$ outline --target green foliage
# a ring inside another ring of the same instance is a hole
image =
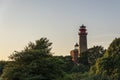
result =
[[[85,65],[94,65],[96,62],[96,60],[104,55],[105,49],[101,46],[95,46],[89,49],[85,52],[81,53],[80,56],[79,60],[81,60],[79,62]]]
[[[83,71],[81,72],[84,72],[89,71],[89,69],[93,69],[91,70],[90,71],[90,75],[91,74],[96,72],[96,67],[93,67],[93,64],[94,66],[98,58],[102,57],[104,55],[105,49],[101,46],[95,46],[91,48],[87,50],[87,51],[80,54],[79,61],[80,64],[83,64],[84,67],[80,66],[80,67]]]
[[[38,56],[38,57],[41,56],[49,56],[52,54],[50,53],[51,47],[49,47],[53,44],[50,42],[49,41],[47,38],[41,38],[40,40],[36,40],[36,42],[34,43],[31,42],[27,45],[29,46],[24,47],[26,48],[20,52],[16,51],[10,56],[8,57],[12,60],[15,61],[19,61],[19,60],[23,62],[25,59],[25,63],[27,59],[28,60],[31,61],[27,58],[32,58],[32,59],[37,57]],[[33,57],[31,55],[32,53]],[[34,53],[35,55],[33,55]],[[37,53],[38,55],[36,55]]]
[[[89,61],[90,65],[94,65],[95,64],[97,59],[101,57],[103,57],[104,53],[105,53],[105,49],[101,46],[93,46],[95,47],[91,48],[87,51],[88,55],[88,63]]]
[[[101,75],[91,75],[87,72],[83,73],[73,73],[65,75],[63,78],[57,79],[58,80],[113,80],[108,77]]]
[[[74,64],[70,56],[64,56],[66,57],[60,56],[53,56],[50,51],[52,43],[46,38],[41,38],[41,39],[36,41],[35,43],[30,42],[24,49],[25,50],[19,51],[21,52],[16,51],[11,55],[8,57],[12,60],[8,62],[0,61],[0,74],[2,74],[2,76],[0,79],[1,80],[120,80],[120,38],[116,38],[110,45],[107,51],[101,46],[95,46],[87,50],[86,52],[82,53],[81,54],[79,58],[79,64]]]
[[[82,80],[112,80],[107,76],[98,74],[96,75],[87,75],[90,77],[85,77],[87,78]]]
[[[72,67],[71,72],[78,73],[78,72],[83,73],[89,70],[89,67],[82,64],[74,64],[73,69]]]
[[[100,76],[95,75],[97,76],[90,76],[88,72],[82,73],[77,72],[77,73],[66,74],[63,78],[56,79],[59,80],[109,80],[104,78]]]
[[[0,61],[0,76],[3,72],[4,67],[7,63],[7,61]]]
[[[65,56],[64,58],[63,56],[64,66],[64,70],[63,68],[64,72],[71,73],[71,69],[72,69],[74,65],[74,61],[73,63],[71,56]]]
[[[19,52],[15,51],[14,54],[12,54],[9,58],[13,61],[9,63],[8,63],[5,68],[3,73],[2,76],[5,80],[53,80],[57,78],[62,77],[64,73],[63,74],[64,62],[62,59],[52,56],[50,52],[51,48],[50,47],[52,43],[48,42],[50,41],[46,39],[48,38],[41,38],[41,39],[36,41],[36,43],[31,43],[31,41],[28,45],[23,51]]]
[[[114,40],[113,41],[110,45],[108,49],[103,57],[97,60],[96,65],[95,63],[96,70],[94,70],[95,74],[105,76],[108,78],[110,78],[112,80],[119,80],[120,78],[120,38],[117,38]],[[91,71],[93,71],[92,68]]]

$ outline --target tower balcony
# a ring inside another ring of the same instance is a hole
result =
[[[77,34],[81,35],[87,35],[89,33],[85,32],[81,32]]]

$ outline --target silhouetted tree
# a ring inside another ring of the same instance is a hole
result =
[[[8,62],[9,61],[0,61],[0,76],[3,72],[3,70],[5,66]]]
[[[79,62],[85,65],[94,65],[95,64],[97,59],[103,56],[105,52],[105,49],[101,46],[95,46],[91,48],[87,50],[87,51],[80,54]]]
[[[93,69],[92,67],[91,72],[94,74],[98,74],[103,75],[108,77],[112,80],[120,80],[120,38],[117,38],[114,40],[113,41],[110,45],[104,56],[102,58],[98,59],[94,67],[95,68],[97,69]]]
[[[21,51],[20,52],[16,51],[9,57],[12,61],[11,63],[7,64],[7,65],[4,70],[2,76],[5,80],[52,80],[63,76],[63,67],[64,61],[60,59],[53,56],[52,55],[50,52],[51,48],[51,44],[47,38],[40,38],[42,39],[38,40],[34,43],[30,42],[26,48],[25,46],[25,49]]]

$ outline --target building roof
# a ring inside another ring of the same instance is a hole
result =
[[[86,28],[86,25],[85,27],[83,23],[81,27],[80,25],[80,28]]]

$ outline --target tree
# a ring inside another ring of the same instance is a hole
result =
[[[72,62],[72,57],[70,56],[63,56],[65,57],[59,56],[60,59],[63,59],[64,63],[64,66],[63,71],[67,73],[71,73],[71,69],[73,68],[74,64],[73,60]]]
[[[120,80],[120,38],[115,38],[117,39],[113,40],[108,49],[105,53],[105,54],[102,58],[98,59],[95,65],[96,68],[95,73],[96,74],[98,74],[103,75],[108,77],[112,80]]]
[[[103,57],[104,53],[105,53],[105,49],[101,46],[95,46],[92,48],[88,49],[87,54],[88,52],[88,63],[89,61],[90,65],[94,65],[95,64],[97,59],[101,57]]]
[[[0,61],[0,76],[3,72],[4,66],[9,62],[5,61]]]
[[[79,62],[85,65],[94,65],[95,64],[97,59],[103,56],[105,52],[105,49],[101,46],[95,46],[89,49],[85,52],[81,53],[80,56],[79,60],[81,60]]]
[[[53,56],[52,55],[50,51],[51,49],[51,45],[52,43],[46,38],[40,38],[42,39],[38,40],[34,43],[31,42],[27,45],[29,46],[26,46],[24,50],[20,51],[21,52],[16,51],[9,57],[12,61],[12,62],[7,64],[3,72],[2,77],[6,80],[53,80],[59,77],[62,77],[63,75],[63,69],[62,71],[63,67],[64,61]]]

